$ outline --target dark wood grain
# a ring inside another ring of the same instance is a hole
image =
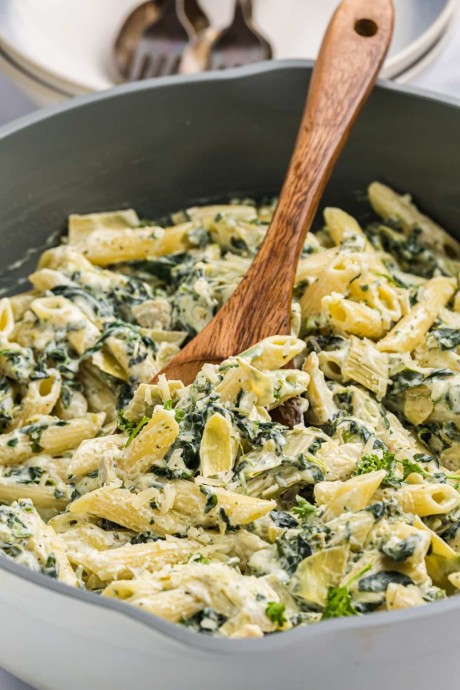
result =
[[[393,26],[393,8],[391,0],[343,0],[329,24],[314,68],[306,105],[294,150],[276,210],[264,241],[248,272],[232,296],[212,320],[162,371],[170,379],[179,379],[189,385],[205,362],[215,363],[242,351],[267,336],[289,333],[292,292],[297,263],[307,233],[312,222],[326,184],[353,125],[374,84],[390,43]]]

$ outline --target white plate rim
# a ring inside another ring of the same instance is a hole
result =
[[[18,85],[26,83],[28,88],[32,88],[34,91],[38,91],[44,95],[48,95],[52,97],[54,102],[58,99],[69,98],[74,97],[72,93],[62,90],[62,88],[53,86],[49,82],[38,75],[31,72],[21,65],[16,62],[13,58],[0,47],[0,64],[4,72]]]
[[[381,74],[382,78],[392,78],[414,65],[422,57],[428,52],[430,48],[436,44],[440,36],[446,29],[447,25],[459,6],[459,0],[449,0],[437,18],[417,39],[386,62]]]
[[[425,58],[431,47],[435,47],[453,15],[460,5],[460,0],[447,0],[446,4],[434,22],[413,42],[386,61],[381,72],[381,78],[388,79],[395,78],[416,65],[420,58]],[[52,89],[65,92],[68,96],[82,95],[98,91],[93,86],[70,79],[44,68],[26,57],[1,35],[0,37],[0,50],[14,62],[21,71],[25,71],[31,78],[35,78]]]
[[[437,41],[424,53],[420,57],[414,64],[412,64],[405,70],[394,77],[393,81],[402,85],[409,84],[414,79],[424,72],[442,53],[445,46],[449,41],[452,27],[448,27],[439,37]]]

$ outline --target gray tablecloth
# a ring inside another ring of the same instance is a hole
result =
[[[420,74],[412,80],[411,84],[440,93],[447,94],[460,98],[460,14],[453,24],[448,33],[442,40],[439,53],[434,61]],[[33,111],[36,107],[6,76],[0,73],[0,125]],[[0,690],[34,690],[27,685],[12,676],[0,668]]]

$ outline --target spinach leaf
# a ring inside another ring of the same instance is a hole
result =
[[[387,587],[391,583],[401,584],[405,586],[413,584],[412,580],[405,574],[394,571],[380,571],[380,572],[373,574],[361,579],[358,586],[359,591],[364,592],[372,592],[374,593],[386,591]]]

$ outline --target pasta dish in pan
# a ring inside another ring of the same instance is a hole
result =
[[[44,253],[30,279],[32,290],[0,300],[0,555],[73,586],[120,599],[156,615],[204,633],[230,637],[257,637],[330,618],[423,605],[460,591],[460,245],[405,197],[379,183],[371,184],[367,194],[375,216],[365,228],[343,210],[326,208],[323,228],[308,235],[297,269],[290,336],[276,335],[217,365],[206,364],[190,387],[161,377],[154,386],[148,382],[206,324],[237,287],[262,241],[274,209],[274,201],[257,205],[250,200],[188,209],[159,224],[141,220],[133,210],[70,216],[67,240]]]

